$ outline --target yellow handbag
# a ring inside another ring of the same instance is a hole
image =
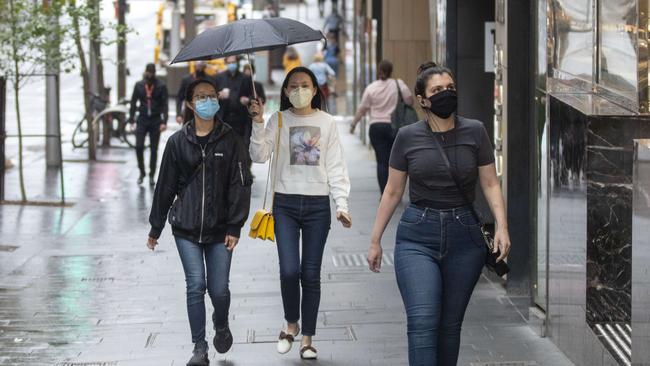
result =
[[[273,159],[269,159],[269,168],[266,185],[263,208],[256,211],[250,226],[249,236],[250,238],[274,241],[274,218],[272,212],[273,202],[274,198],[277,173],[277,166],[279,151],[279,143],[282,124],[282,113],[278,111],[278,125],[276,137],[276,142]],[[273,179],[272,196],[270,208],[266,210],[266,206],[269,184],[272,169],[274,170]],[[270,163],[275,160],[274,166]]]

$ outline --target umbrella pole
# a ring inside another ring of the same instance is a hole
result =
[[[255,79],[255,73],[253,69],[253,67],[250,61],[250,55],[251,54],[247,53],[247,61],[251,68],[251,79],[253,94],[255,100],[257,100],[258,99],[256,91],[254,79]]]

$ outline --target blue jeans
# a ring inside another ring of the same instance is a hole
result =
[[[302,312],[302,334],[308,336],[315,335],[321,290],[320,285],[320,277],[322,260],[324,249],[331,223],[330,201],[329,196],[290,195],[275,193],[273,213],[275,221],[275,233],[279,258],[281,287],[285,321],[292,323],[297,323]],[[300,238],[302,234],[302,260],[300,256]],[[303,298],[301,304],[301,285]]]
[[[410,205],[405,211],[398,226],[395,250],[395,268],[398,285],[406,309],[408,334],[409,366],[456,366],[458,358],[462,321],[473,290],[481,274],[487,252],[477,223],[468,206],[447,210],[437,210]]]
[[[217,327],[227,326],[230,303],[229,277],[232,254],[223,243],[208,243],[199,244],[179,237],[175,237],[177,247],[182,263],[185,275],[186,286],[187,308],[193,343],[200,343],[205,342],[206,332],[206,313],[204,301],[205,294],[207,290],[215,310],[213,320]],[[206,268],[207,270],[207,282],[206,279]]]

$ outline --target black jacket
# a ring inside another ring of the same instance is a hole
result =
[[[198,144],[192,120],[185,124],[182,129],[171,136],[166,145],[156,186],[149,221],[152,227],[149,236],[158,239],[163,229],[167,215],[174,235],[194,242],[205,243],[223,242],[226,234],[240,238],[240,232],[249,214],[252,178],[250,174],[248,152],[241,138],[227,125],[220,122],[212,133],[204,149]]]
[[[137,122],[156,123],[166,124],[168,117],[168,91],[166,85],[157,78],[154,79],[151,102],[151,115],[148,114],[147,96],[145,88],[146,81],[142,80],[137,82],[134,87],[130,103],[130,118],[134,120],[136,109],[138,112]]]
[[[219,117],[227,123],[236,128],[241,124],[251,124],[251,117],[249,116],[247,106],[241,104],[240,99],[243,96],[251,98],[253,97],[252,85],[251,78],[238,71],[233,74],[226,70],[216,75],[216,79],[217,89],[220,91],[225,88],[230,89],[229,98],[224,100],[219,100],[221,107],[219,111]]]

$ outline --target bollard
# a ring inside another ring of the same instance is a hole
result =
[[[46,162],[48,167],[59,167],[62,163],[60,139],[55,136],[60,135],[60,107],[58,97],[59,93],[58,76],[56,73],[49,73],[45,76],[46,80],[46,134],[48,135],[46,138]]]

